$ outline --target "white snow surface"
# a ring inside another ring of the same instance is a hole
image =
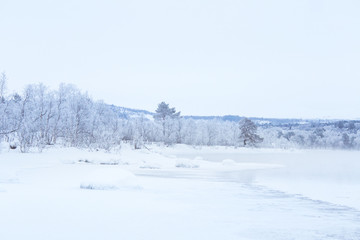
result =
[[[47,240],[58,239],[208,239],[360,239],[360,152],[354,151],[255,149],[216,147],[195,148],[190,146],[178,145],[171,147],[148,145],[149,149],[135,150],[125,143],[120,150],[109,153],[101,151],[90,151],[71,148],[51,147],[40,153],[30,153],[22,154],[15,150],[10,150],[2,146],[0,157],[0,239],[8,240],[27,239]]]

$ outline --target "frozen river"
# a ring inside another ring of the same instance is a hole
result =
[[[228,174],[229,179],[233,179],[237,177],[240,181],[249,181],[253,184],[260,185],[293,194],[301,194],[308,197],[337,204],[348,206],[360,210],[360,152],[356,151],[307,150],[300,151],[260,150],[250,151],[242,153],[230,151],[203,151],[195,150],[184,153],[176,152],[170,153],[179,157],[183,157],[192,159],[200,157],[205,160],[213,162],[221,162],[225,159],[230,159],[238,163],[262,163],[280,165],[283,167],[249,170],[238,173],[239,176],[233,173]]]

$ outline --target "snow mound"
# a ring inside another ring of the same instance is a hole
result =
[[[98,190],[117,190],[118,188],[117,186],[109,184],[105,184],[89,183],[84,183],[80,184],[80,186],[81,189]]]
[[[138,168],[145,169],[161,169],[160,165],[158,164],[144,164],[146,165],[142,165]]]
[[[6,151],[9,150],[9,144],[5,142],[0,142],[0,154],[2,151]]]
[[[123,162],[119,159],[107,159],[99,158],[101,159],[93,158],[85,158],[83,159],[79,159],[78,162],[79,163],[99,164],[102,165],[128,165],[125,163],[121,163]]]
[[[176,163],[175,167],[180,168],[199,168],[199,164],[188,159],[178,159],[176,162]]]
[[[117,168],[114,169],[110,168],[96,169],[90,172],[82,182],[81,181],[80,187],[81,189],[102,190],[119,190],[124,189],[128,190],[130,189],[137,190],[142,188],[136,176],[130,172]]]
[[[231,159],[226,159],[222,160],[222,165],[225,166],[233,166],[237,163],[233,160]]]

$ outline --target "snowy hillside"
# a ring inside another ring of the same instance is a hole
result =
[[[154,113],[144,110],[133,109],[124,107],[121,107],[113,105],[109,105],[109,106],[114,112],[118,114],[119,117],[126,119],[134,118],[138,118],[143,117],[150,120],[153,120],[153,117]]]
[[[319,125],[326,125],[333,124],[339,121],[346,121],[341,119],[336,120],[334,119],[303,119],[281,118],[277,118],[255,117],[248,117],[259,125],[284,126],[308,125],[312,124]],[[112,105],[108,105],[112,110],[119,114],[120,117],[127,119],[131,118],[144,117],[147,119],[152,120],[155,113],[146,110],[142,110],[123,107]],[[181,117],[185,119],[202,120],[209,120],[207,121],[214,120],[223,121],[238,122],[246,116],[231,115],[217,116],[203,116],[185,115]]]

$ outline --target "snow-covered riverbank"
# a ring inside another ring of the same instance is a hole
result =
[[[93,152],[68,148],[50,148],[41,153],[22,154],[12,151],[3,150],[0,155],[0,239],[183,239],[360,239],[360,212],[358,187],[360,182],[357,174],[359,167],[360,152],[334,151],[293,151],[258,149],[209,148],[205,147],[198,149],[182,145],[167,148],[155,146],[149,146],[150,151],[145,149],[135,151],[125,145],[115,153]]]

